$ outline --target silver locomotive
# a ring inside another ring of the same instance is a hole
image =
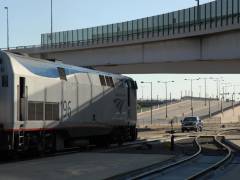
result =
[[[0,52],[0,150],[6,151],[25,151],[33,149],[41,151],[56,150],[64,149],[65,147],[83,143],[102,145],[113,143],[121,143],[125,141],[134,140],[137,138],[136,122],[136,95],[137,85],[135,81],[125,76],[102,72],[86,68],[78,67],[64,64],[59,61],[52,61],[33,58],[5,52]]]

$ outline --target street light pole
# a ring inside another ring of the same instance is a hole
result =
[[[191,79],[191,107],[192,117],[193,115],[193,101],[192,103],[193,99],[193,95],[192,86],[193,79]]]
[[[205,107],[207,104],[207,88],[206,90],[207,86],[207,78],[204,79],[205,83],[204,81],[205,87]]]
[[[167,82],[165,82],[166,94],[166,120],[168,117],[168,107],[167,109],[168,104],[168,100],[167,96],[168,96],[167,86]]]
[[[142,102],[144,97],[143,94],[143,85],[142,87]]]
[[[151,125],[152,123],[152,109],[153,111],[152,106],[152,82],[143,82],[143,81],[140,83],[147,83],[151,85],[151,107],[150,105],[151,109]]]
[[[53,1],[51,0],[51,46],[53,43]]]
[[[225,85],[226,86],[222,86],[222,90],[223,94],[222,92],[223,96],[223,102],[225,99],[225,95],[226,93],[224,92],[227,92],[227,88],[226,90],[227,87],[231,87],[233,86],[229,84],[232,84],[230,83],[224,82],[226,83],[221,83]]]
[[[201,92],[202,86],[199,86],[199,98],[201,98]]]
[[[207,78],[200,78],[198,79],[203,79],[204,80],[205,92],[205,106],[207,106],[207,80],[210,79],[214,79],[211,77]]]
[[[183,79],[185,80],[189,80],[191,83],[191,113],[193,117],[193,89],[192,91],[193,85],[193,81],[196,80],[200,80],[200,78],[196,78],[198,79]]]
[[[7,50],[9,50],[9,18],[8,7],[4,7],[5,10],[6,8],[7,16]]]
[[[166,116],[165,116],[167,120],[168,116],[168,83],[175,82],[173,81],[166,81],[164,82],[158,81],[158,83],[164,83],[165,84],[166,98]]]
[[[211,96],[209,99],[209,119],[211,116]]]

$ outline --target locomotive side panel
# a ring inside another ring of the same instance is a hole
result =
[[[114,110],[114,114],[112,118],[112,122],[116,124],[117,125],[127,125],[128,123],[128,119],[127,115],[128,111],[127,96],[127,89],[125,83],[123,79],[116,79],[116,78],[114,79],[115,87],[114,91],[115,91],[113,99],[112,98]]]
[[[13,92],[12,86],[13,88],[13,73],[11,63],[9,59],[5,54],[1,53],[0,54],[0,126],[1,124],[0,129],[12,129],[13,127],[13,103],[14,99]]]

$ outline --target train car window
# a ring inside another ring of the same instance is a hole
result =
[[[106,86],[106,82],[104,76],[100,75],[99,74],[100,81],[102,86]]]
[[[60,79],[63,80],[67,81],[66,73],[64,68],[58,67],[58,71]]]
[[[8,76],[7,75],[3,75],[2,78],[2,87],[8,87]]]

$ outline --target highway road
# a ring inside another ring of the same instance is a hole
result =
[[[175,117],[180,121],[185,116],[191,116],[191,101],[189,100],[185,100],[175,104],[168,105],[168,120],[173,118]],[[209,113],[209,103],[208,101],[206,107],[205,104],[204,100],[193,100],[193,111],[194,116],[201,116],[208,115]],[[160,124],[158,123],[165,124],[170,122],[166,120],[166,110],[165,106],[164,106],[157,109],[153,110],[153,124]],[[138,123],[141,125],[149,124],[151,121],[150,115],[150,111],[146,112],[140,113],[138,115]],[[218,111],[221,110],[221,102],[217,101],[211,101],[210,106],[210,112],[213,113]],[[230,107],[232,106],[232,102],[223,102],[223,108]]]

